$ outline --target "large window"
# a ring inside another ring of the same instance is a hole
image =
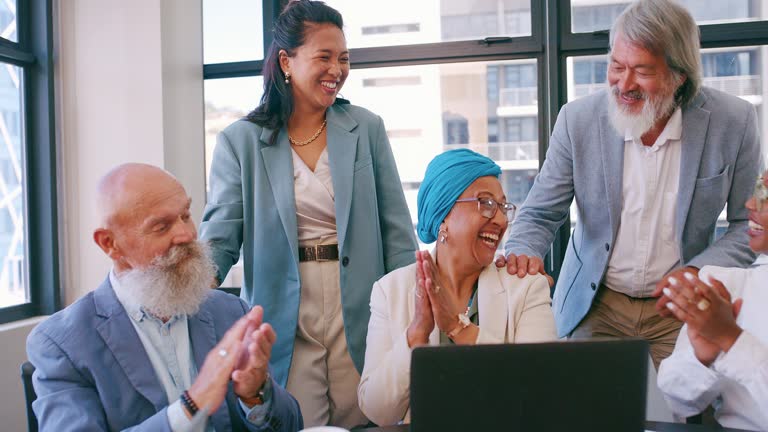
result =
[[[262,19],[263,9],[261,0],[238,0],[214,1],[208,0],[203,2],[204,50],[204,63],[218,63],[249,60],[257,60],[263,58],[264,52]]]
[[[768,11],[764,0],[677,0],[688,9],[699,24],[717,24],[764,20],[768,18]],[[631,2],[627,0],[571,0],[572,12],[572,28],[574,33],[590,32],[609,29],[615,19]]]
[[[53,140],[51,42],[51,5],[49,0],[36,0],[22,1],[5,0],[0,3],[0,323],[40,314],[53,312],[59,305],[58,292],[57,242],[55,192],[55,160]]]
[[[560,107],[568,101],[605,88],[608,41],[607,29],[630,1],[624,0],[441,0],[370,2],[351,0],[327,0],[344,15],[352,69],[341,95],[381,115],[394,151],[409,208],[415,223],[415,197],[428,161],[437,153],[450,148],[468,147],[493,157],[503,168],[502,183],[509,200],[521,205],[545,156],[549,135]],[[683,0],[701,26],[705,85],[738,95],[757,107],[764,137],[768,131],[764,108],[766,66],[764,45],[768,44],[768,0]],[[239,62],[222,64],[217,61],[205,65],[208,146],[212,145],[213,135],[231,120],[253,109],[261,92],[262,59],[242,55]],[[566,223],[557,236],[547,264],[556,277],[571,229]],[[270,41],[269,26],[286,2],[263,0],[265,47]],[[212,25],[206,24],[206,50],[224,50],[210,45],[208,41],[222,36],[208,34]],[[206,8],[217,0],[205,0]],[[246,94],[245,103],[236,100]]]
[[[326,3],[340,11],[345,19],[345,31],[350,48],[417,44],[453,41],[482,39],[486,37],[510,37],[527,36],[531,34],[531,11],[530,0],[442,0],[422,1],[404,0],[370,1],[363,4],[358,0],[328,0]]]

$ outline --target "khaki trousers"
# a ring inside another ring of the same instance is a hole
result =
[[[309,261],[300,263],[301,292],[298,321],[293,354],[286,389],[298,400],[306,427],[332,425],[350,429],[355,426],[368,424],[368,420],[358,407],[357,390],[360,378],[348,351],[343,324],[340,289],[339,261]]]
[[[654,365],[657,370],[660,362],[672,353],[682,323],[673,318],[662,317],[655,309],[656,298],[634,298],[610,289],[601,285],[588,314],[571,334],[570,339],[582,339],[594,337],[611,337],[615,338],[630,337],[639,337],[648,341],[650,345],[650,354]]]

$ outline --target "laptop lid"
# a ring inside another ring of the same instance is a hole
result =
[[[648,358],[648,343],[642,340],[590,340],[532,344],[419,347],[412,352],[410,396],[412,432],[485,431],[644,431]]]

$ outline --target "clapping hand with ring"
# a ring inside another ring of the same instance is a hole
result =
[[[466,307],[461,304],[456,293],[453,289],[446,289],[446,287],[450,288],[449,281],[441,279],[435,263],[429,252],[425,251],[417,252],[417,276],[419,280],[423,280],[423,288],[428,298],[435,324],[445,333],[449,333],[459,325],[458,320],[458,315],[466,311]]]
[[[231,376],[233,382],[235,394],[249,407],[264,402],[259,395],[268,377],[268,364],[270,359],[272,347],[276,340],[276,335],[270,324],[262,322],[263,318],[263,310],[261,306],[254,306],[248,316],[254,316],[247,329],[242,342],[241,357]]]
[[[742,300],[738,299],[732,302],[730,294],[721,282],[710,277],[707,284],[691,273],[684,273],[682,278],[671,278],[669,286],[664,289],[664,295],[668,300],[664,306],[671,312],[674,317],[687,324],[689,339],[697,357],[702,364],[709,366],[721,352],[727,352],[741,333],[741,329],[736,321],[742,305]]]
[[[194,382],[188,390],[189,396],[200,409],[206,409],[210,413],[215,412],[223,402],[226,396],[229,381],[241,357],[241,353],[244,349],[243,342],[248,328],[253,326],[256,321],[261,322],[259,311],[252,310],[233,325],[224,335],[220,341],[208,354]],[[192,413],[186,412],[190,417]]]

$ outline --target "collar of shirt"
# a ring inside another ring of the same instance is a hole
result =
[[[768,265],[768,255],[760,253],[757,257],[755,261],[752,265],[751,267],[755,267],[759,266]]]
[[[680,107],[677,107],[668,121],[665,127],[655,142],[652,147],[645,147],[650,151],[657,151],[667,143],[671,141],[677,141],[681,139],[682,131],[682,112]],[[625,142],[635,142],[640,145],[643,145],[639,138],[634,138],[630,132],[626,130],[625,135]]]

